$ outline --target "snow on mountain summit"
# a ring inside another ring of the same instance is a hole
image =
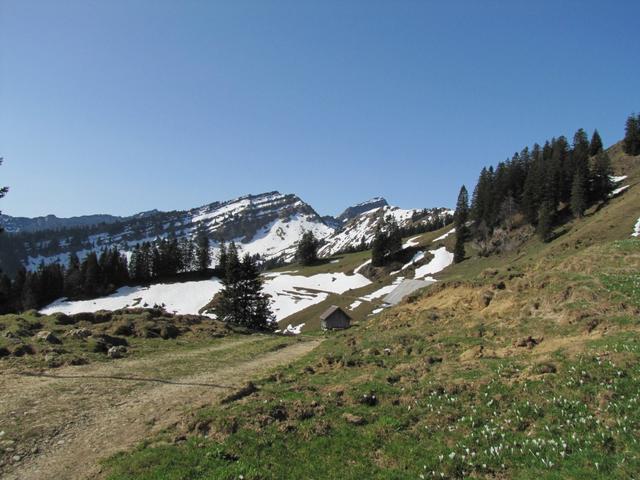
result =
[[[363,240],[368,244],[372,239],[378,222],[383,218],[390,215],[403,227],[416,220],[436,218],[449,210],[441,209],[422,210],[416,209],[407,210],[389,206],[384,198],[376,197],[348,208],[337,218],[319,216],[315,210],[296,195],[271,191],[260,194],[242,196],[231,200],[215,202],[188,210],[164,212],[155,210],[121,218],[114,222],[39,231],[37,241],[27,237],[36,233],[23,233],[24,238],[20,258],[12,259],[34,270],[40,263],[67,262],[70,254],[75,251],[81,259],[90,252],[115,247],[126,254],[130,253],[136,245],[160,238],[192,238],[199,232],[204,232],[210,239],[213,259],[216,254],[221,241],[235,241],[241,252],[260,256],[266,261],[293,261],[298,241],[305,231],[311,231],[323,245],[318,253],[322,256],[328,256],[347,249],[359,246]]]

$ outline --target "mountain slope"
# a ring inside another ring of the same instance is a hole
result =
[[[66,266],[71,252],[76,252],[81,259],[91,251],[100,251],[105,248],[116,247],[127,254],[139,243],[172,236],[179,238],[192,238],[199,232],[206,234],[211,242],[213,259],[220,241],[235,241],[242,252],[260,256],[265,261],[292,261],[296,246],[303,232],[310,231],[327,245],[320,254],[326,256],[348,248],[358,247],[363,237],[370,242],[381,215],[391,214],[396,216],[402,225],[409,225],[417,214],[421,220],[439,215],[446,209],[420,210],[404,210],[388,206],[383,199],[376,199],[347,209],[341,217],[346,223],[333,219],[320,217],[312,207],[293,194],[283,194],[274,191],[256,195],[248,195],[224,202],[216,202],[190,210],[166,212],[150,211],[124,218],[100,215],[62,219],[52,216],[35,219],[4,218],[5,224],[15,233],[0,237],[0,264],[4,271],[15,272],[22,263],[29,269],[35,269],[41,263],[60,262]]]

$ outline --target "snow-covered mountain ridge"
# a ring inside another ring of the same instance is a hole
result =
[[[402,226],[443,217],[451,211],[443,208],[406,210],[391,206],[382,198],[376,198],[348,208],[338,217],[322,217],[308,204],[295,195],[273,191],[255,195],[248,195],[222,202],[216,202],[189,210],[168,212],[150,211],[128,217],[117,217],[101,215],[63,219],[54,216],[49,228],[41,228],[43,224],[38,219],[15,221],[16,217],[3,216],[2,222],[13,235],[7,235],[10,248],[5,245],[0,246],[0,262],[5,263],[8,256],[16,257],[28,268],[32,269],[42,262],[46,263],[59,262],[66,264],[71,253],[76,252],[81,258],[89,252],[115,246],[125,252],[130,252],[136,244],[164,237],[192,237],[202,231],[210,238],[213,255],[221,241],[235,241],[243,252],[260,255],[263,259],[289,261],[293,259],[297,243],[304,231],[310,231],[323,242],[319,254],[326,256],[370,242],[378,224],[385,216],[392,216]],[[8,271],[7,265],[0,264]]]

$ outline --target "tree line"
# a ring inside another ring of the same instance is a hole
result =
[[[488,238],[496,227],[511,228],[515,219],[519,216],[523,222],[535,226],[538,234],[543,241],[549,241],[553,229],[562,219],[562,213],[565,206],[574,217],[581,217],[590,206],[608,200],[614,188],[610,156],[604,151],[602,139],[596,129],[590,138],[582,127],[574,134],[571,144],[564,135],[547,141],[542,145],[534,144],[531,150],[527,147],[495,167],[485,167],[481,171],[469,205],[468,193],[464,185],[460,191],[454,217],[457,233],[457,242],[454,254],[456,262],[464,259],[464,242],[472,238],[482,240]],[[625,152],[630,155],[640,155],[640,116],[631,115],[627,120],[623,145]]]
[[[41,263],[36,270],[30,271],[21,266],[12,280],[6,273],[0,274],[0,313],[20,312],[31,309],[38,309],[61,297],[72,299],[85,299],[106,295],[127,284],[156,281],[186,272],[208,272],[211,262],[208,237],[200,232],[194,240],[185,238],[178,240],[174,237],[147,242],[135,246],[129,258],[116,247],[105,248],[99,254],[94,251],[89,252],[81,261],[76,253],[70,254],[66,267],[57,262],[48,264]]]

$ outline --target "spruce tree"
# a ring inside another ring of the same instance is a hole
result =
[[[640,115],[636,116],[633,114],[627,118],[625,129],[625,136],[623,142],[623,147],[625,154],[634,156],[640,154]]]
[[[82,263],[82,269],[84,281],[83,291],[85,295],[91,296],[95,296],[102,281],[100,268],[97,256],[95,252],[90,252]]]
[[[383,230],[379,224],[376,230],[372,243],[371,264],[375,267],[379,267],[384,265],[385,261],[387,239],[387,235]]]
[[[386,230],[385,254],[390,256],[396,253],[402,249],[402,233],[394,217],[389,216],[385,222]]]
[[[318,242],[312,231],[305,231],[302,236],[298,244],[296,254],[296,260],[302,265],[311,265],[317,262],[317,256]]]
[[[270,297],[263,292],[261,279],[256,261],[247,253],[240,262],[235,244],[232,242],[227,251],[227,265],[225,278],[222,280],[223,286],[214,310],[218,319],[231,324],[259,330],[267,330],[271,328],[272,314],[270,310]]]
[[[607,153],[602,151],[596,156],[593,168],[592,179],[592,197],[594,201],[606,201],[614,187],[611,177],[613,172],[610,159]]]
[[[463,185],[460,190],[457,201],[454,217],[454,221],[456,232],[456,241],[454,249],[454,262],[458,263],[463,261],[465,257],[465,249],[464,245],[469,235],[467,224],[469,214],[468,197],[468,193],[466,187]]]
[[[227,247],[223,239],[220,243],[218,258],[218,268],[222,276],[226,275],[226,271],[228,260]]]
[[[7,193],[8,191],[8,187],[5,186],[0,188],[0,199],[4,197]],[[0,165],[2,165],[3,161],[3,157],[0,157]],[[3,229],[0,225],[0,233],[4,232],[3,231]],[[1,210],[0,213],[1,215]]]
[[[587,203],[586,199],[587,195],[586,181],[583,173],[580,169],[576,171],[573,181],[571,191],[571,209],[575,217],[580,218],[582,217],[586,209]]]
[[[545,242],[549,241],[553,228],[554,215],[555,211],[555,206],[549,200],[545,200],[542,204],[539,213],[537,228],[537,233],[541,240]]]
[[[589,147],[589,155],[593,157],[594,156],[603,151],[603,144],[600,136],[596,128],[593,133]]]
[[[196,269],[200,272],[204,272],[208,270],[211,262],[210,247],[209,239],[204,232],[200,232],[197,237],[196,242],[196,251],[195,255],[196,259]]]

